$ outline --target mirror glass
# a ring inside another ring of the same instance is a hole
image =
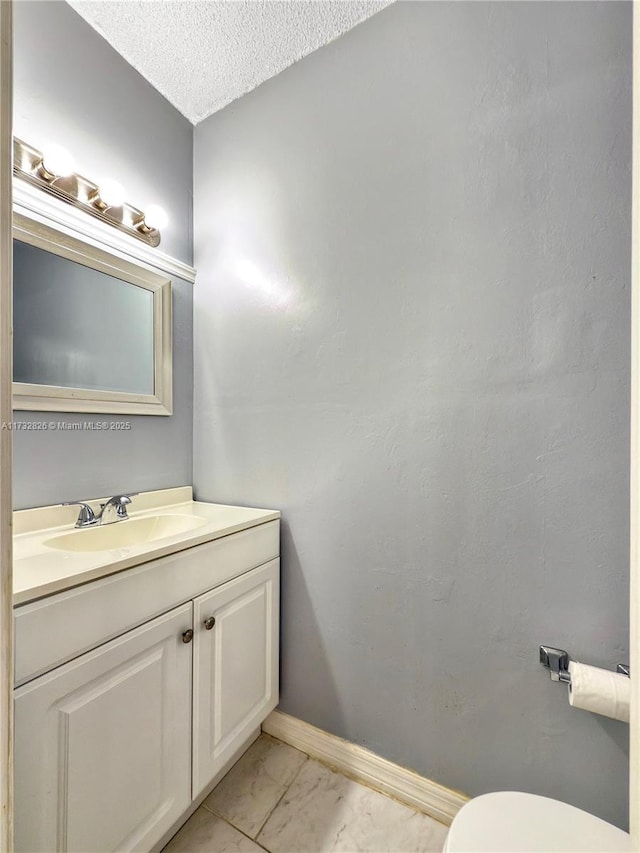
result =
[[[149,290],[14,238],[14,382],[141,394],[154,394],[154,322],[153,293]]]
[[[158,415],[165,416],[172,414],[172,282],[147,263],[138,262],[128,249],[110,251],[100,246],[99,239],[56,228],[15,211],[13,216],[14,292],[14,360],[13,403],[16,410]]]

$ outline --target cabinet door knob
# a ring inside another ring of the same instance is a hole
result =
[[[215,617],[211,616],[205,620],[204,621],[204,625],[206,630],[210,630],[214,627],[215,623]]]
[[[191,642],[193,638],[194,634],[193,630],[191,629],[186,629],[182,634],[182,641],[186,644]]]

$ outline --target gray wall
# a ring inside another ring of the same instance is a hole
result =
[[[627,824],[628,726],[569,708],[565,688],[552,682],[536,661],[539,643],[558,644],[586,662],[609,667],[628,656],[629,326],[631,99],[631,5],[614,3],[448,3],[395,4],[196,127],[195,151],[196,351],[194,477],[200,499],[283,509],[282,709],[470,795],[497,789],[522,789],[567,800],[622,826]]]
[[[96,180],[106,175],[122,182],[129,201],[144,208],[151,202],[165,207],[171,222],[163,232],[162,251],[189,263],[192,259],[192,126],[81,18],[64,2],[22,2],[14,4],[14,118],[16,135],[41,148],[52,142],[65,146],[76,158],[79,171]],[[20,508],[115,493],[120,490],[137,491],[188,484],[192,476],[192,297],[193,285],[174,279],[174,415],[170,417],[109,417],[14,413],[17,421],[69,422],[131,420],[132,428],[128,432],[76,431],[18,431],[14,433],[14,506]]]

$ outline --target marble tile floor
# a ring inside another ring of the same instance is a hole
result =
[[[263,733],[222,780],[194,814],[164,849],[163,853],[340,853],[441,853],[448,828],[429,817],[342,775],[294,748]]]

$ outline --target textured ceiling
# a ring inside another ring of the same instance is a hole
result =
[[[336,38],[389,4],[392,0],[288,0],[253,0],[249,2],[228,0],[68,0],[71,6],[188,119],[195,124],[311,52]]]

